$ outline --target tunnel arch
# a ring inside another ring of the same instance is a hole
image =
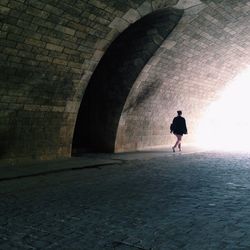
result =
[[[227,3],[227,12],[224,7],[225,1],[218,3],[214,1],[203,1],[207,4],[198,5],[188,9],[177,26],[144,68],[137,79],[126,101],[118,128],[116,146],[116,151],[124,151],[142,149],[172,144],[174,139],[169,132],[169,127],[177,110],[181,109],[188,122],[189,135],[185,139],[185,143],[195,144],[195,138],[199,122],[205,114],[207,106],[217,100],[227,86],[238,74],[245,71],[249,65],[250,53],[248,44],[250,39],[248,24],[250,17],[244,9],[247,5],[247,1]],[[151,97],[139,105],[134,105],[143,95],[151,90]]]
[[[130,26],[122,33],[116,39],[107,50],[94,72],[89,82],[82,101],[78,114],[73,140],[73,152],[86,151],[98,151],[113,152],[115,149],[116,135],[121,114],[128,95],[137,77],[147,62],[178,23],[184,11],[171,8],[165,8],[154,12],[145,16]]]
[[[171,138],[167,133],[170,120],[175,113],[176,108],[185,107],[184,113],[188,120],[190,142],[195,132],[196,124],[203,114],[204,108],[216,99],[217,93],[221,91],[228,82],[249,65],[250,58],[249,1],[245,0],[234,1],[198,0],[168,0],[92,1],[84,0],[70,1],[66,0],[56,1],[38,0],[40,1],[4,1],[1,5],[2,24],[0,25],[1,35],[0,51],[1,57],[0,65],[1,69],[0,79],[1,87],[0,106],[0,159],[51,159],[59,157],[67,157],[71,155],[73,133],[78,110],[85,90],[94,71],[100,60],[116,37],[132,24],[144,16],[158,9],[169,7],[185,9],[183,16],[175,28],[142,69],[128,95],[119,121],[116,139],[115,151],[134,150],[154,145],[162,145],[170,142]],[[151,86],[150,96],[145,103],[143,96],[149,92]]]
[[[109,44],[127,27],[132,23],[156,9],[176,4],[179,0],[170,0],[92,1],[84,0],[71,2],[66,0],[56,1],[39,0],[41,1],[4,1],[1,5],[1,14],[3,21],[0,26],[1,34],[0,54],[2,59],[0,65],[2,73],[0,77],[1,87],[0,111],[1,115],[0,124],[0,159],[52,159],[60,157],[67,157],[71,155],[73,133],[78,110],[84,91],[95,68]]]

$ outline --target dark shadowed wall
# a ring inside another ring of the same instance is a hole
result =
[[[128,95],[137,77],[145,65],[176,25],[184,12],[182,10],[166,9],[154,12],[141,19],[124,31],[112,44],[106,52],[92,76],[84,95],[82,104],[79,110],[73,142],[73,150],[77,151],[82,150],[114,152],[117,131],[120,117]],[[145,100],[151,93],[150,91],[142,96]]]

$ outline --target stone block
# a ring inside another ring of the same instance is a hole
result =
[[[26,13],[28,13],[30,15],[38,17],[45,19],[47,19],[50,15],[49,13],[40,9],[34,8],[30,6],[29,5],[26,11]]]
[[[36,60],[41,61],[48,62],[52,62],[52,58],[48,56],[41,55],[37,55],[36,58]]]
[[[56,24],[49,21],[45,21],[45,20],[39,17],[34,17],[32,21],[32,23],[34,23],[36,25],[44,27],[50,29],[54,29],[56,25]]]
[[[70,62],[69,61],[68,66],[71,67],[81,69],[82,67],[82,63]]]
[[[120,32],[124,31],[129,25],[129,23],[125,20],[121,18],[116,17],[109,26],[110,28],[118,30]]]
[[[17,97],[15,96],[2,96],[0,100],[2,101],[0,102],[7,103],[16,103],[16,101]]]
[[[20,11],[24,11],[27,7],[27,5],[25,5],[22,3],[15,0],[11,0],[13,1],[9,1],[8,6],[8,7],[12,9],[16,9]]]
[[[141,16],[138,12],[138,11],[134,9],[130,9],[122,18],[130,23],[134,23],[136,21],[141,18]]]
[[[65,53],[71,55],[78,55],[79,53],[79,51],[67,48],[66,48],[62,51]]]
[[[55,58],[54,60],[53,58],[53,63],[61,65],[65,65],[65,67],[68,63],[67,60],[64,60]]]
[[[3,23],[2,30],[3,31],[16,33],[14,34],[21,34],[23,31],[23,29],[17,26],[12,25],[5,23],[4,25]]]
[[[37,31],[38,27],[38,25],[33,23],[27,22],[22,20],[18,20],[17,25],[18,26],[23,29],[33,31],[33,32]]]
[[[5,6],[2,6],[1,4],[0,10],[0,14],[5,15],[7,15],[10,11],[11,9]]]
[[[105,2],[98,0],[94,0],[88,3],[92,3],[90,4],[93,5],[98,9],[101,8],[99,9],[104,9],[108,6],[107,5]]]
[[[25,41],[26,44],[38,47],[40,47],[44,48],[46,44],[46,42],[45,42],[31,38],[26,38]]]
[[[62,42],[61,40],[61,45],[65,47],[66,48],[68,48],[74,50],[78,48],[78,44],[74,42],[67,41],[63,40]]]
[[[85,32],[77,31],[75,35],[76,37],[82,39],[86,39],[87,35],[87,33]]]
[[[188,9],[188,8],[196,6],[201,4],[203,3],[199,0],[179,0],[177,4],[174,7],[174,8],[179,9]]]
[[[47,43],[46,48],[46,49],[54,51],[62,52],[64,48],[64,47],[57,45],[49,43]]]
[[[48,12],[48,13],[52,13],[56,15],[60,16],[62,15],[64,11],[63,10],[49,4],[46,4],[44,8],[44,10]]]
[[[25,40],[24,36],[16,35],[18,34],[9,33],[7,39],[12,40],[10,41],[23,42]]]
[[[64,33],[69,35],[74,36],[75,32],[75,30],[67,27],[66,26],[58,25],[54,28],[57,30]]]
[[[20,19],[26,22],[31,22],[34,16],[26,13],[22,13],[20,16]]]
[[[68,101],[66,105],[65,112],[72,113],[76,112],[77,109],[79,105],[78,102],[76,102]]]
[[[17,49],[9,48],[5,48],[3,52],[6,54],[11,55],[16,55],[18,51]]]
[[[142,16],[144,16],[150,13],[151,11],[152,13],[152,6],[150,2],[149,1],[145,1],[144,3],[137,8],[138,13]]]
[[[45,3],[42,2],[38,0],[34,0],[32,1],[28,4],[31,4],[29,5],[34,7],[41,10],[45,7]]]

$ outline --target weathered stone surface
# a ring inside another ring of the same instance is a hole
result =
[[[250,51],[249,46],[243,46],[244,42],[250,39],[247,22],[249,21],[249,16],[244,19],[240,18],[236,19],[234,10],[235,6],[227,5],[228,11],[230,10],[231,16],[221,14],[222,4],[217,5],[213,4],[213,8],[201,6],[201,8],[196,7],[194,12],[191,8],[186,12],[175,29],[166,40],[151,59],[148,64],[138,77],[127,99],[118,129],[116,141],[116,150],[121,151],[131,150],[132,148],[137,149],[163,144],[170,140],[169,127],[176,112],[179,109],[183,110],[188,121],[188,125],[192,133],[188,137],[191,143],[197,123],[202,112],[207,106],[212,101],[216,98],[216,94],[235,76],[236,72],[240,72],[245,69],[245,66],[249,59]],[[244,30],[240,37],[236,38],[237,31]],[[148,93],[148,98],[142,97]],[[241,57],[237,56],[240,51]],[[232,58],[226,61],[225,58]],[[236,49],[231,49],[240,46]]]
[[[249,154],[213,153],[174,154],[166,151],[157,153],[127,154],[111,155],[103,159],[104,155],[92,155],[85,160],[73,159],[66,161],[54,161],[25,167],[25,174],[38,173],[31,168],[47,170],[66,170],[58,173],[9,180],[0,182],[1,197],[0,208],[0,249],[80,249],[86,250],[135,249],[139,247],[144,249],[167,250],[183,249],[187,250],[206,249],[250,249],[250,201],[249,197],[250,161]],[[77,166],[83,167],[89,161],[89,168],[72,171],[68,170]],[[93,161],[97,164],[108,162],[115,165],[99,166],[93,165]],[[113,158],[117,159],[115,164]]]
[[[179,0],[177,4],[173,7],[180,9],[188,9],[188,8],[196,6],[201,4],[203,3],[199,0]]]
[[[148,61],[164,40],[164,39],[173,29],[182,15],[182,11],[176,11],[172,10],[165,10],[154,13],[140,20],[118,37],[109,48],[107,53],[103,56],[102,60],[90,82],[85,94],[84,99],[79,112],[73,143],[73,148],[80,149],[84,148],[93,150],[114,151],[115,145],[117,128],[124,104],[135,80],[147,61]],[[148,95],[142,98],[147,99]],[[171,19],[168,15],[172,15]],[[137,147],[129,145],[133,148]]]
[[[201,4],[192,8],[198,1],[157,0],[105,1],[70,1],[66,0],[56,1],[18,1],[2,0],[0,4],[1,17],[0,32],[0,71],[0,112],[5,118],[0,120],[0,145],[1,157],[6,158],[31,157],[38,158],[69,156],[77,110],[89,81],[101,59],[115,39],[139,18],[163,8],[174,6],[186,8],[184,16],[169,37],[147,63],[147,51],[140,49],[143,45],[134,44],[138,49],[135,62],[124,62],[124,68],[131,67],[128,76],[115,84],[126,85],[126,79],[131,79],[135,74],[134,65],[142,65],[139,77],[129,95],[124,110],[138,100],[141,104],[120,116],[122,126],[116,131],[118,150],[129,150],[168,142],[166,135],[170,117],[185,104],[185,112],[191,127],[195,131],[194,125],[203,109],[223,86],[249,63],[249,2],[244,0],[234,1],[221,1],[203,0]],[[151,47],[162,42],[160,36],[155,35]],[[71,131],[67,135],[54,132],[61,129]],[[142,44],[147,42],[152,34],[146,34]],[[150,97],[141,102],[146,93],[150,93]],[[73,109],[69,103],[76,103]],[[169,20],[175,17],[170,15]]]
[[[140,15],[136,10],[132,9],[130,9],[123,17],[123,19],[127,20],[129,23],[133,23],[138,20],[141,16]]]
[[[146,15],[152,12],[152,6],[150,2],[151,1],[145,1],[144,3],[139,6],[137,10],[140,14],[142,16]]]
[[[120,32],[121,32],[126,29],[129,25],[129,24],[130,23],[125,20],[121,18],[117,18],[119,17],[115,18],[113,22],[108,26],[111,28],[116,29]]]

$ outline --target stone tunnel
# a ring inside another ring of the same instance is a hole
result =
[[[187,143],[193,143],[199,121],[208,105],[213,102],[230,81],[249,66],[250,56],[250,0],[132,0],[128,1],[114,0],[53,0],[1,0],[0,5],[1,52],[0,123],[0,159],[50,159],[66,157],[79,152],[121,152],[132,151],[170,144],[171,138],[169,126],[177,110],[181,109],[188,121],[189,132]]]
[[[0,225],[0,249],[7,250],[49,249],[56,250],[206,250],[250,250],[250,127],[249,109],[250,103],[250,0],[0,0]],[[170,125],[179,109],[187,121],[188,133],[184,135],[183,148],[171,148],[176,139],[170,132]],[[198,135],[204,144],[225,142],[237,148],[238,152],[202,148],[197,139]],[[248,149],[244,152],[235,146],[238,139]]]

